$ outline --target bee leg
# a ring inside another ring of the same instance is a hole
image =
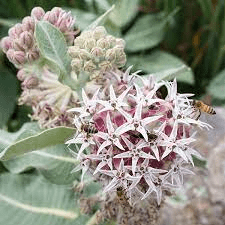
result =
[[[199,114],[196,118],[197,121],[201,115],[201,111],[199,110],[198,109]]]

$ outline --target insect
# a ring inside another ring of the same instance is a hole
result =
[[[88,136],[90,136],[90,134],[94,134],[98,133],[98,129],[95,127],[93,122],[84,121],[80,118],[75,118],[74,122],[76,127],[77,127],[78,131],[78,133],[82,132],[84,133]]]
[[[81,130],[82,131],[88,134],[94,134],[98,132],[97,128],[95,127],[93,123],[89,122],[86,122],[82,123],[80,128]]]
[[[212,106],[210,106],[206,104],[199,100],[193,100],[192,105],[195,109],[199,111],[199,115],[197,116],[196,120],[199,119],[199,118],[201,114],[201,112],[202,112],[212,115],[216,114],[216,113]]]
[[[151,133],[148,131],[147,130],[148,142],[153,143],[155,141],[157,141],[155,140],[159,137],[154,133]],[[144,139],[143,135],[141,133],[137,134],[132,134],[134,133],[130,134],[132,137]]]

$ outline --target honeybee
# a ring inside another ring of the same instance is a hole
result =
[[[154,133],[152,133],[148,131],[147,130],[148,142],[153,143],[155,141],[157,141],[155,140],[159,137]],[[144,139],[143,135],[140,133],[138,134],[132,134],[130,135],[136,138],[139,138]]]
[[[80,118],[75,118],[74,122],[78,132],[79,133],[83,132],[84,133],[88,136],[90,136],[90,134],[94,134],[98,133],[98,129],[95,127],[93,122],[84,121]]]
[[[213,109],[214,108],[206,104],[199,100],[193,100],[192,102],[192,106],[197,110],[199,111],[199,115],[197,116],[196,120],[199,119],[199,118],[201,114],[201,112],[202,112],[212,115],[216,114],[215,110]]]
[[[93,134],[98,133],[98,131],[96,127],[95,127],[93,123],[89,122],[84,122],[86,123],[82,123],[80,128],[82,132],[84,132],[88,134]]]

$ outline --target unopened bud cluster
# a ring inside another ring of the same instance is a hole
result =
[[[1,46],[3,50],[6,54],[9,60],[16,66],[20,68],[26,63],[30,63],[35,60],[39,58],[40,53],[38,47],[37,49],[36,42],[34,36],[35,25],[38,21],[43,20],[49,22],[60,30],[64,35],[69,45],[73,43],[75,31],[74,30],[75,19],[69,14],[71,13],[66,12],[60,8],[56,7],[50,11],[46,12],[40,7],[36,7],[32,9],[31,16],[25,17],[22,21],[22,23],[19,23],[9,29],[8,36],[3,38],[1,42]]]
[[[82,179],[84,174],[88,171],[102,182],[104,187],[104,192],[109,193],[115,191],[122,190],[132,203],[132,196],[137,196],[141,199],[152,197],[157,199],[159,205],[163,195],[163,190],[167,190],[171,191],[174,188],[179,188],[183,183],[183,175],[194,173],[185,167],[188,163],[194,165],[192,155],[201,157],[199,153],[193,149],[192,145],[195,140],[195,130],[196,126],[209,128],[210,126],[196,119],[196,111],[193,107],[189,98],[193,94],[181,94],[177,93],[177,84],[175,79],[173,82],[162,81],[157,83],[151,75],[148,79],[144,79],[135,75],[129,76],[129,69],[123,75],[114,73],[117,88],[113,88],[113,84],[109,86],[108,90],[100,91],[99,89],[90,99],[86,94],[84,89],[82,94],[83,98],[83,106],[71,109],[70,111],[75,113],[74,123],[76,127],[77,132],[73,138],[66,143],[71,146],[79,144],[81,147],[73,152],[71,149],[72,154],[80,160],[80,164],[72,171],[82,170]],[[167,91],[167,96],[163,98],[160,91],[163,85]],[[141,88],[134,82],[138,79],[143,82]],[[120,82],[119,77],[130,81],[128,82]]]
[[[78,74],[82,71],[84,71],[90,74],[91,79],[102,79],[104,73],[114,70],[121,67],[125,65],[126,61],[126,56],[124,50],[125,43],[122,39],[118,38],[108,35],[104,27],[100,26],[93,29],[95,30],[85,31],[78,37],[74,41],[74,46],[69,47],[69,54],[72,58],[71,65],[74,71]]]

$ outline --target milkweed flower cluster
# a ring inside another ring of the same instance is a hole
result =
[[[73,144],[81,146],[74,151],[71,150],[72,154],[80,160],[80,164],[72,171],[82,170],[82,179],[85,172],[89,171],[95,176],[105,177],[100,179],[104,185],[104,192],[109,192],[114,191],[120,188],[125,191],[126,195],[131,198],[132,194],[139,193],[140,199],[144,199],[150,196],[155,196],[159,205],[162,198],[163,190],[170,190],[173,188],[179,188],[183,182],[183,176],[186,174],[193,174],[191,170],[187,169],[184,165],[189,164],[194,165],[192,155],[201,157],[199,153],[193,149],[192,145],[195,140],[196,131],[195,130],[196,126],[207,129],[211,126],[196,119],[196,113],[189,98],[193,94],[181,94],[177,93],[177,86],[176,79],[172,82],[167,81],[155,82],[154,77],[150,75],[148,79],[137,76],[137,74],[129,75],[130,68],[123,74],[130,82],[122,82],[118,78],[123,76],[113,73],[116,82],[109,86],[108,90],[100,91],[98,89],[92,98],[87,97],[85,91],[82,92],[83,100],[83,105],[69,110],[75,113],[74,123],[77,129],[76,135],[66,143],[71,147]],[[166,87],[167,91],[166,97],[162,99],[161,90],[162,86]],[[142,89],[137,84],[137,80],[142,81]]]
[[[73,41],[77,32],[75,29],[75,21],[71,14],[65,11],[58,7],[53,8],[51,11],[46,12],[40,7],[35,7],[31,12],[31,16],[28,16],[23,19],[21,23],[17,23],[16,25],[9,29],[8,36],[3,38],[1,42],[1,46],[3,50],[6,54],[8,58],[16,67],[21,68],[24,64],[33,62],[33,61],[38,59],[40,55],[39,49],[37,48],[36,41],[34,35],[35,28],[35,24],[41,20],[49,22],[56,27],[63,33],[68,44],[72,44]]]

